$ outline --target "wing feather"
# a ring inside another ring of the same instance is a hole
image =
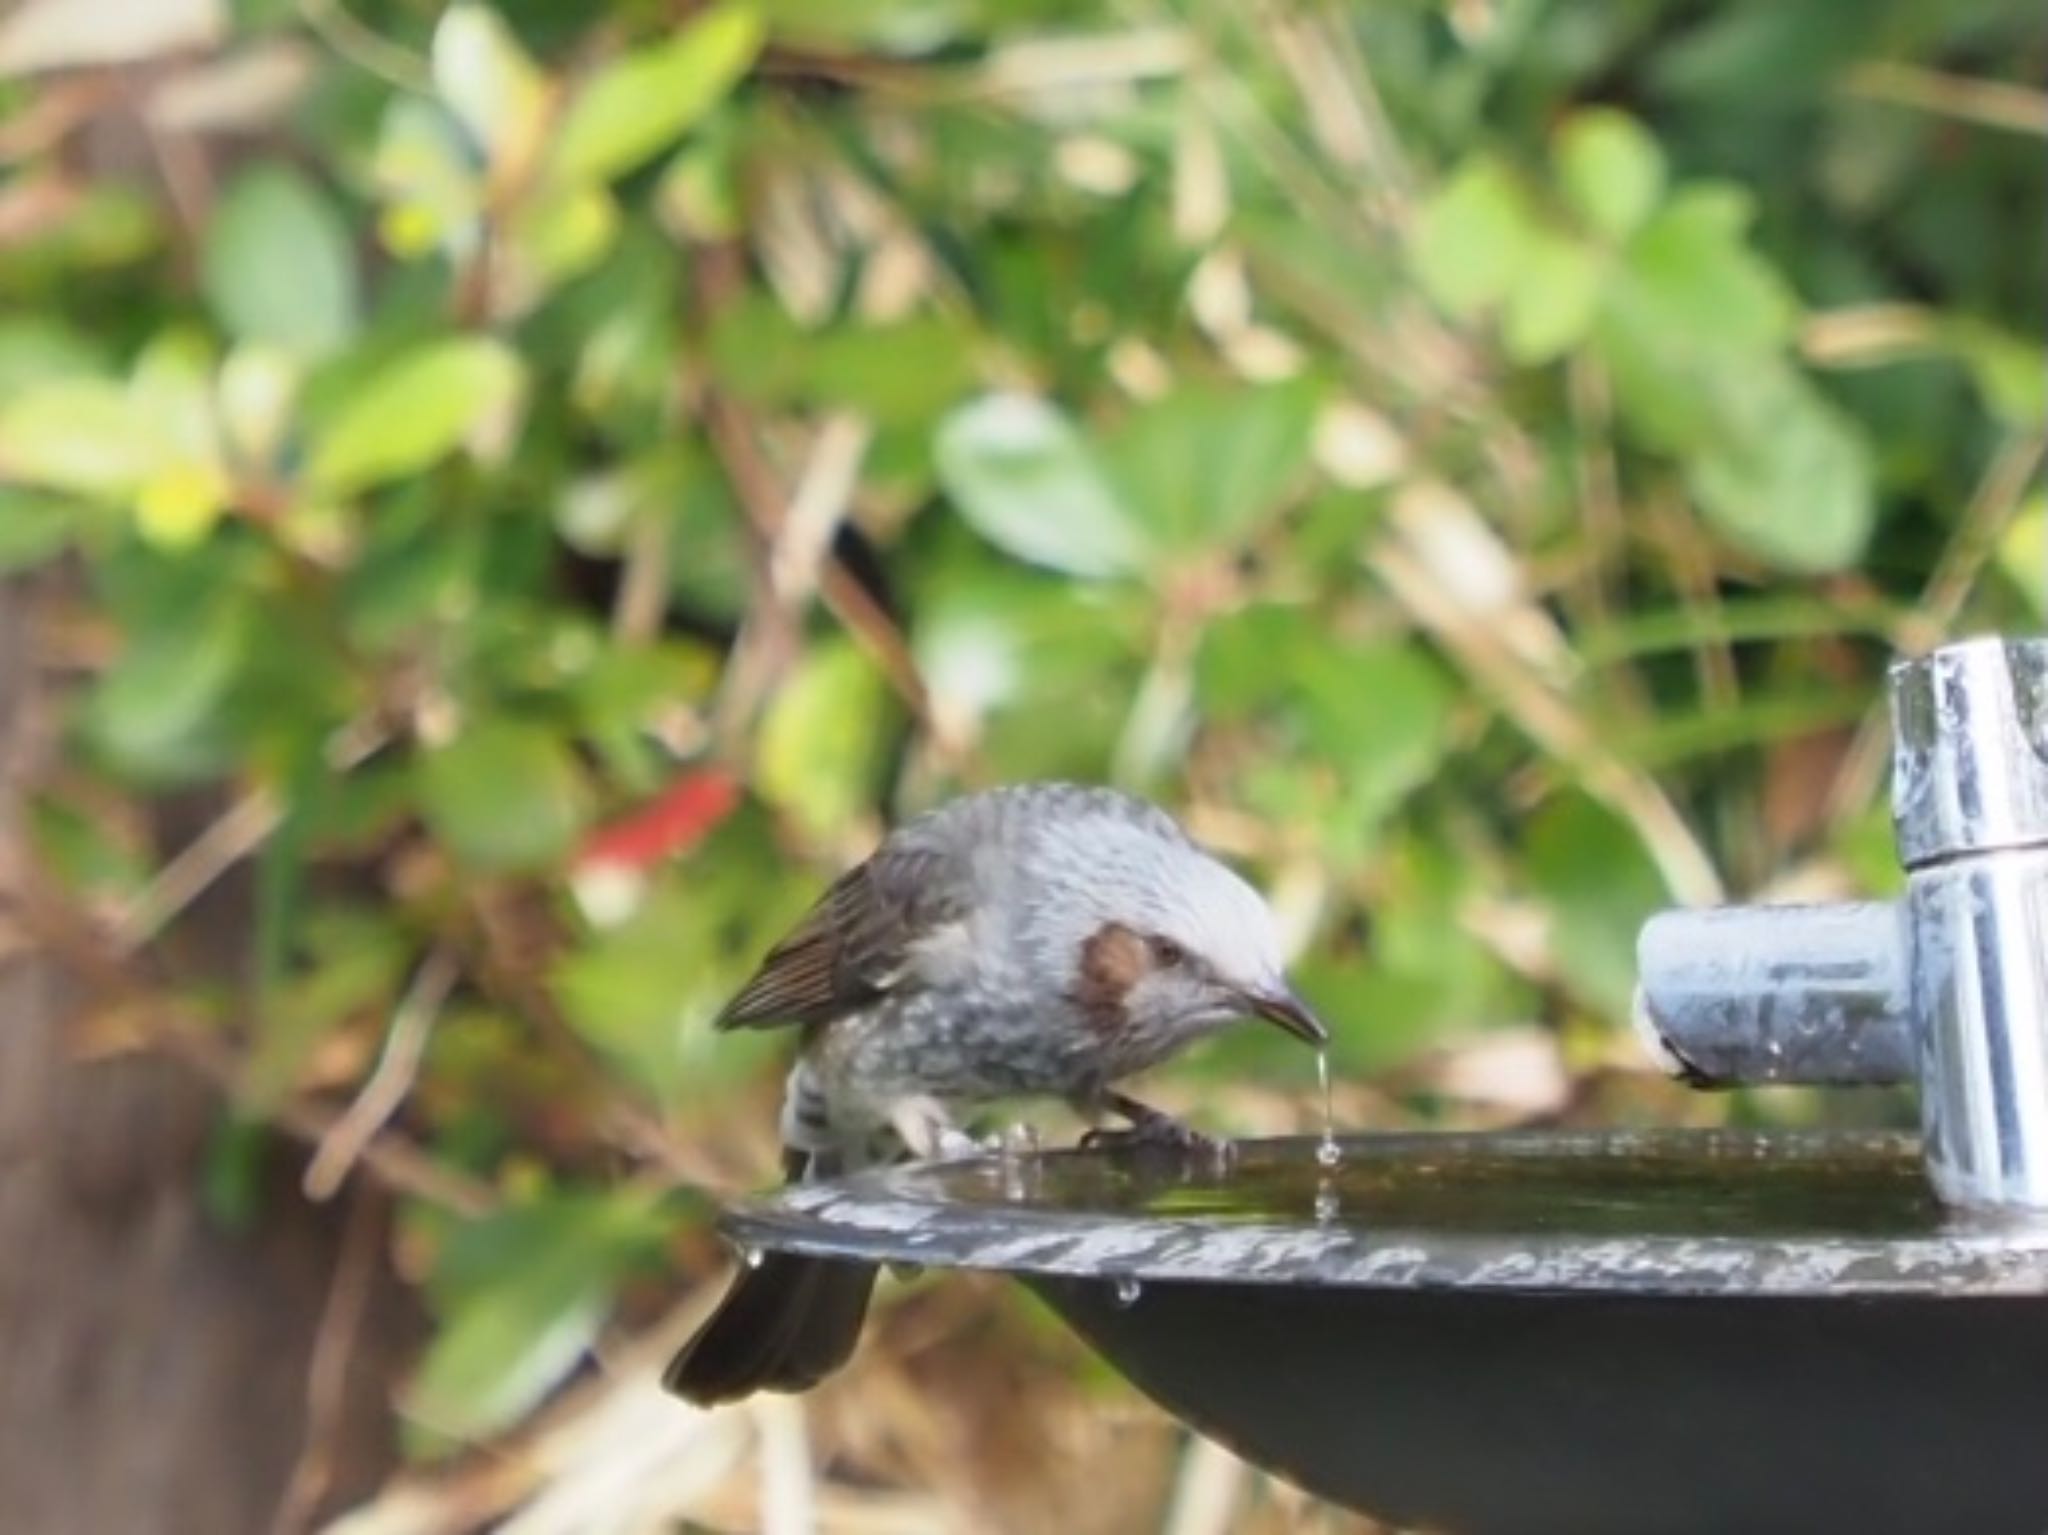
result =
[[[946,860],[936,849],[887,846],[836,880],[793,931],[771,949],[756,972],[719,1014],[715,1026],[722,1029],[825,1023],[914,981],[907,973],[909,950],[916,941],[961,914],[964,902],[943,877]]]

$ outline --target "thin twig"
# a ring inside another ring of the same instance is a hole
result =
[[[659,634],[671,587],[671,548],[673,521],[666,507],[648,509],[636,520],[627,544],[623,572],[612,615],[612,633],[622,644],[635,647],[647,644]]]
[[[700,407],[707,435],[755,535],[757,589],[728,676],[719,712],[720,734],[729,741],[738,723],[734,714],[746,715],[794,647],[794,617],[776,598],[772,562],[788,512],[788,498],[761,445],[757,422],[739,402],[715,388],[703,388]],[[887,680],[921,721],[930,721],[929,694],[903,633],[843,566],[829,560],[817,574],[817,588],[825,606],[877,663]],[[695,266],[699,307],[706,318],[734,299],[743,280],[736,252],[728,247],[704,247]]]
[[[467,974],[480,989],[530,1023],[583,1089],[604,1106],[600,1125],[620,1148],[660,1169],[670,1180],[711,1188],[727,1181],[716,1164],[706,1160],[702,1147],[673,1136],[657,1114],[622,1088],[616,1076],[561,1009],[543,976],[544,956],[554,951],[555,932],[516,925],[516,919],[504,905],[478,899],[471,902],[470,938],[460,956]]]
[[[412,93],[426,93],[432,89],[431,74],[426,62],[371,30],[344,7],[340,0],[299,0],[298,8],[302,21],[336,54],[400,90]]]
[[[2048,93],[2011,83],[1973,78],[1890,62],[1872,61],[1850,69],[1840,88],[1847,94],[1919,110],[1984,127],[2048,138]]]
[[[2048,432],[2010,436],[1991,460],[1918,604],[1902,616],[1892,636],[1893,650],[1906,655],[1918,654],[1943,640],[1958,618],[1984,567],[1996,550],[1999,535],[2011,519],[2048,453]],[[1864,719],[1827,798],[1828,823],[1838,825],[1861,812],[1877,793],[1892,747],[1886,702],[1881,699]]]
[[[412,1088],[431,1028],[462,971],[453,947],[444,944],[429,952],[395,1010],[378,1063],[349,1107],[320,1142],[305,1171],[302,1185],[307,1197],[321,1202],[331,1197]]]
[[[117,960],[128,958],[157,935],[238,862],[254,854],[282,825],[286,809],[269,787],[258,786],[232,805],[167,863],[113,919],[110,935]],[[382,748],[389,738],[387,729],[366,716],[349,723],[331,737],[323,759],[336,774],[345,773]]]
[[[176,257],[183,275],[195,270],[214,198],[214,179],[210,163],[193,136],[185,131],[162,126],[143,116],[144,139],[162,178],[174,219]]]
[[[1424,564],[1393,538],[1382,540],[1369,556],[1370,564],[1397,599],[1456,656],[1474,682],[1494,695],[1510,718],[1544,751],[1576,770],[1588,790],[1633,825],[1674,896],[1687,905],[1711,905],[1724,898],[1719,874],[1683,819],[1651,778],[1613,753],[1569,702],[1539,679],[1488,623],[1478,621],[1442,589]]]
[[[1731,710],[1740,705],[1739,679],[1719,598],[1712,547],[1674,493],[1654,493],[1647,499],[1653,526],[1659,534],[1675,588],[1686,613],[1696,622],[1699,637],[1692,654],[1703,700],[1714,710]]]
[[[360,1149],[358,1165],[385,1187],[468,1219],[480,1219],[499,1207],[498,1195],[489,1185],[442,1164],[404,1136],[385,1127]],[[237,1090],[243,1074],[239,1063],[217,1037],[165,1014],[159,1007],[151,1037],[155,1044],[199,1073],[230,1097]],[[312,1100],[290,1100],[262,1108],[261,1118],[274,1129],[310,1146],[319,1146],[333,1130],[343,1112]]]
[[[1800,325],[1797,342],[1802,359],[1817,367],[1841,369],[1878,367],[1929,353],[1940,344],[1942,332],[1940,315],[1925,306],[1903,303],[1876,303],[1838,307],[1809,314]]]
[[[849,412],[835,412],[823,421],[772,547],[768,567],[771,587],[777,600],[792,608],[801,607],[817,589],[838,528],[848,514],[872,433],[867,420]]]
[[[1578,501],[1586,531],[1582,578],[1567,585],[1563,594],[1579,630],[1611,624],[1616,607],[1608,583],[1608,568],[1625,556],[1626,524],[1614,447],[1612,387],[1607,371],[1589,356],[1575,355],[1566,366],[1567,395],[1572,422]],[[1636,668],[1622,663],[1602,682],[1630,711],[1646,713],[1649,701]]]
[[[317,1329],[307,1373],[305,1436],[271,1526],[272,1535],[296,1535],[308,1527],[313,1513],[331,1485],[334,1467],[333,1448],[345,1409],[348,1372],[374,1280],[383,1226],[383,1200],[361,1194],[353,1201],[344,1228],[336,1270]]]
[[[172,858],[113,920],[111,936],[118,958],[127,958],[151,940],[234,865],[255,852],[282,822],[283,808],[268,787],[259,787],[240,798]]]

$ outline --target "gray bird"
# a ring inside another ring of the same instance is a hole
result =
[[[901,826],[865,861],[837,880],[717,1017],[718,1029],[801,1026],[801,1048],[787,1081],[780,1126],[790,1180],[826,1178],[894,1156],[955,1157],[982,1149],[960,1129],[960,1111],[997,1100],[1057,1096],[1094,1121],[1107,1111],[1129,1122],[1122,1136],[1191,1144],[1203,1138],[1114,1086],[1236,1020],[1256,1015],[1319,1047],[1327,1031],[1288,986],[1271,911],[1252,886],[1200,847],[1161,809],[1108,789],[1045,782],[1007,787],[963,797]],[[876,1273],[868,1266],[770,1253],[740,1272],[719,1308],[667,1368],[666,1388],[702,1405],[763,1390],[803,1391],[845,1363],[857,1341]]]

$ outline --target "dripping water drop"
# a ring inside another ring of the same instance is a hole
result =
[[[1115,1279],[1113,1291],[1115,1302],[1119,1308],[1128,1308],[1136,1304],[1142,1293],[1142,1284],[1135,1276],[1125,1275]]]
[[[1335,1135],[1332,1090],[1327,1046],[1318,1050],[1318,1070],[1323,1102],[1323,1133],[1315,1155],[1318,1164],[1325,1168],[1334,1168],[1341,1159],[1341,1151]]]
[[[750,1246],[743,1249],[741,1256],[744,1267],[750,1270],[760,1268],[764,1262],[765,1256],[763,1250]]]
[[[1338,1196],[1335,1189],[1328,1180],[1320,1180],[1313,1207],[1315,1218],[1319,1224],[1327,1224],[1335,1219],[1340,1209]]]

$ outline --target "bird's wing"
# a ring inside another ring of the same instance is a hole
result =
[[[715,1025],[721,1029],[823,1023],[854,1010],[886,993],[914,983],[906,963],[911,945],[944,924],[964,916],[964,897],[946,877],[949,861],[940,850],[917,846],[885,847],[834,882],[793,931],[770,951],[755,974],[719,1014]]]

